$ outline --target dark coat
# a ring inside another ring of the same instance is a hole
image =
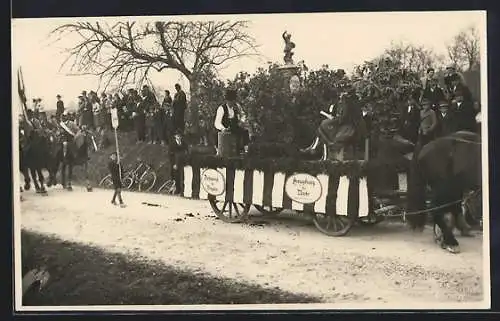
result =
[[[186,94],[181,90],[174,95],[174,96],[172,108],[173,110],[172,121],[174,128],[175,131],[178,131],[183,132],[185,127],[185,113],[187,106],[187,101]]]
[[[115,161],[109,161],[108,165],[108,169],[110,173],[113,184],[115,188],[121,188],[120,166],[116,161]]]
[[[443,90],[439,87],[435,87],[433,91],[429,86],[423,91],[422,95],[422,99],[423,98],[429,99],[433,107],[437,107],[437,106],[441,101],[446,99],[446,96]]]
[[[452,107],[454,115],[454,127],[455,131],[466,131],[477,132],[477,124],[475,119],[477,112],[474,107],[472,102],[468,101],[464,101],[459,107],[458,103],[453,103]]]
[[[56,115],[58,118],[63,114],[65,109],[64,104],[65,103],[61,100],[59,100],[58,102],[57,100],[56,109]]]
[[[444,116],[441,112],[442,111],[437,111],[436,114],[438,122],[438,126],[436,132],[437,136],[440,137],[449,135],[454,132],[455,132],[455,124],[454,115],[455,117],[453,110],[448,110]]]
[[[409,113],[407,105],[401,112],[400,125],[400,133],[402,137],[414,143],[416,143],[418,139],[418,131],[420,124],[420,112],[418,106],[413,106]]]

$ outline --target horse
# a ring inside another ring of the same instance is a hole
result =
[[[442,231],[442,240],[440,240],[442,248],[452,253],[459,253],[459,244],[453,233],[453,226],[449,221],[448,212],[455,219],[459,219],[462,212],[461,201],[465,195],[472,191],[477,191],[481,189],[482,182],[481,153],[481,142],[480,135],[471,132],[459,131],[446,136],[435,139],[424,146],[412,161],[408,185],[408,199],[407,210],[412,211],[424,211],[426,207],[426,189],[430,190],[432,197],[432,206],[436,208],[431,211],[434,223]],[[409,217],[410,223],[416,228],[424,228],[426,212]]]
[[[47,168],[47,162],[49,155],[48,151],[49,149],[48,139],[44,132],[41,128],[33,128],[27,134],[24,130],[20,130],[20,169],[23,174],[25,182],[25,188],[27,191],[30,187],[30,174],[37,193],[46,195],[47,193],[44,183],[43,169]]]
[[[83,166],[87,189],[90,193],[92,189],[88,175],[89,148],[93,143],[91,134],[84,128],[77,132],[74,136],[68,135],[62,139],[61,148],[58,150],[57,159],[61,165],[61,178],[63,187],[69,191],[72,191],[73,167],[76,166]]]
[[[23,174],[24,182],[24,190],[29,190],[31,187],[31,181],[29,171],[29,169],[26,162],[26,153],[27,149],[26,144],[27,137],[25,135],[25,131],[21,129],[19,131],[19,165],[20,165],[19,169],[22,174]],[[23,190],[23,188],[21,188],[21,193]]]

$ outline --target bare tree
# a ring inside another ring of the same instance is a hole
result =
[[[198,90],[200,74],[207,68],[217,68],[232,60],[249,55],[257,55],[255,40],[245,32],[249,24],[245,21],[211,21],[205,22],[201,21],[185,22],[175,21],[147,23],[139,24],[135,22],[126,21],[112,24],[103,23],[79,22],[61,25],[50,33],[59,40],[70,34],[79,36],[75,45],[65,50],[68,56],[61,68],[70,65],[69,73],[80,75],[96,75],[105,88],[113,82],[119,87],[129,83],[140,84],[144,82],[149,72],[153,70],[160,72],[166,69],[176,70],[183,74],[189,81],[191,94],[190,111],[194,128],[198,129],[198,103],[196,97]]]
[[[480,60],[480,41],[478,32],[476,28],[472,26],[460,32],[454,37],[452,42],[448,45],[447,44],[448,57],[451,63],[459,69],[464,70],[469,70],[479,66]]]
[[[431,67],[438,68],[444,63],[444,57],[440,56],[433,52],[433,50],[425,48],[424,46],[419,46],[409,43],[400,42],[396,43],[392,42],[390,48],[386,49],[383,56],[390,57],[392,61],[398,62],[401,68],[415,72],[419,74],[423,74],[427,68]]]

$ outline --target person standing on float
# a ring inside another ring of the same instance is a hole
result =
[[[229,132],[236,136],[236,147],[238,153],[246,152],[248,151],[249,137],[249,133],[247,129],[243,128],[242,123],[246,121],[246,117],[242,112],[241,106],[236,102],[237,98],[237,94],[236,90],[228,89],[225,94],[225,98],[226,102],[218,107],[216,114],[214,125],[218,132]]]

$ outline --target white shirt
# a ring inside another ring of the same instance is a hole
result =
[[[220,105],[217,110],[215,120],[214,122],[214,126],[217,130],[221,131],[225,129],[224,124],[223,126],[222,121],[224,114],[224,110],[223,105]],[[229,119],[233,119],[235,115],[234,109],[228,104],[227,103],[228,117]],[[236,104],[236,108],[237,106],[239,113],[240,111],[240,121],[244,122],[246,117],[243,114],[239,105],[240,104]]]
[[[100,104],[97,102],[95,102],[91,105],[93,106],[93,110],[94,112],[98,112],[100,109]]]

